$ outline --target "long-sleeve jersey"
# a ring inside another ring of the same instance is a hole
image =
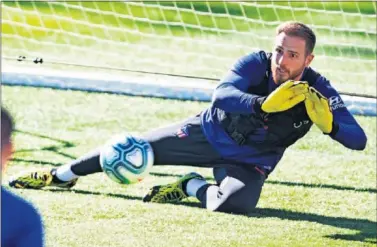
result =
[[[43,247],[43,227],[40,215],[34,208],[33,206],[21,198],[12,194],[1,186],[1,246],[18,247]]]
[[[255,114],[254,109],[254,104],[258,95],[246,92],[250,87],[259,85],[266,74],[266,65],[261,54],[266,53],[262,52],[252,53],[238,60],[231,70],[228,72],[214,92],[211,106],[201,113],[201,122],[203,131],[208,140],[222,156],[225,160],[233,161],[239,163],[256,165],[272,171],[281,158],[286,148],[282,147],[260,148],[248,145],[238,145],[226,132],[221,125],[217,112],[220,109],[228,113]],[[338,130],[330,135],[331,138],[339,142],[348,148],[356,150],[361,150],[365,148],[367,139],[365,133],[347,109],[338,92],[331,86],[329,81],[324,77],[320,75],[316,81],[312,86],[329,99],[329,104],[332,110],[334,125],[339,126]],[[265,140],[268,129],[261,127],[248,136],[249,142]],[[268,82],[268,92],[269,94],[279,86],[274,83],[271,75],[269,75]]]

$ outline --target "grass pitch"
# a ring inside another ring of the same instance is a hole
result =
[[[307,136],[289,149],[277,168],[266,181],[257,210],[249,215],[237,215],[209,212],[199,207],[199,203],[194,199],[175,205],[146,204],[140,200],[151,186],[174,181],[181,175],[194,170],[211,179],[211,170],[176,166],[154,167],[151,174],[143,182],[130,186],[121,186],[113,182],[103,174],[96,174],[82,178],[73,190],[48,189],[40,191],[28,190],[11,190],[34,203],[43,216],[46,229],[46,247],[69,247],[174,246],[199,246],[203,247],[222,246],[244,247],[249,246],[375,246],[377,242],[376,219],[376,118],[356,117],[368,135],[368,144],[366,150],[359,152],[349,150],[320,133],[315,126]],[[17,131],[14,137],[17,151],[3,179],[3,185],[12,176],[26,170],[56,167],[69,161],[102,144],[113,135],[125,130],[140,133],[176,121],[200,112],[208,103],[189,102],[115,95],[2,86],[3,103],[15,116]]]

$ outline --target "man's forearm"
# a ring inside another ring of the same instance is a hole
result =
[[[227,112],[247,114],[255,113],[255,106],[258,102],[257,101],[260,96],[243,92],[234,87],[233,85],[224,83],[217,88],[214,93],[212,100],[213,106],[221,109]]]

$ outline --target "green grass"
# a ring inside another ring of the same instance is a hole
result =
[[[270,50],[273,40],[264,39],[260,37],[273,37],[275,26],[268,23],[295,19],[312,25],[332,27],[331,29],[315,28],[318,40],[315,52],[317,56],[312,65],[330,80],[341,91],[352,92],[357,87],[360,93],[376,95],[376,83],[374,75],[376,71],[376,38],[375,25],[376,3],[372,1],[355,3],[349,2],[258,2],[258,6],[242,4],[242,8],[238,2],[193,2],[183,1],[174,3],[165,1],[125,4],[121,2],[69,2],[66,7],[60,3],[7,1],[2,3],[2,33],[3,55],[14,57],[21,55],[29,57],[43,57],[46,64],[51,60],[60,60],[73,63],[141,70],[219,78],[223,76],[225,72],[237,58],[257,48]],[[309,13],[305,9],[293,11],[282,7],[309,7]],[[235,33],[220,33],[215,30],[235,30]],[[208,13],[227,14],[227,16],[213,16]],[[341,11],[345,14],[333,13],[325,11]],[[356,31],[359,29],[371,31],[369,33]],[[208,31],[202,28],[215,28]],[[172,26],[172,22],[179,23]],[[370,16],[362,16],[357,13]],[[356,15],[345,15],[351,13]]]
[[[121,186],[113,182],[103,174],[96,174],[80,179],[76,187],[70,191],[51,189],[41,191],[25,190],[12,190],[16,193],[32,201],[42,214],[45,222],[47,246],[59,247],[146,246],[201,246],[205,247],[220,246],[301,246],[305,247],[312,246],[375,246],[377,241],[376,224],[376,118],[356,117],[368,136],[367,148],[361,152],[348,150],[338,143],[323,135],[315,128],[303,139],[289,149],[277,168],[266,181],[257,210],[248,216],[209,212],[200,208],[198,201],[193,199],[178,205],[145,204],[141,202],[141,198],[151,186],[175,181],[179,176],[195,169],[211,179],[211,170],[177,166],[154,167],[151,174],[141,183],[130,186]],[[113,135],[125,130],[140,133],[177,121],[197,113],[209,104],[204,103],[133,97],[115,95],[2,86],[3,104],[15,115],[17,131],[14,137],[17,150],[3,181],[22,171],[59,166],[102,144]]]

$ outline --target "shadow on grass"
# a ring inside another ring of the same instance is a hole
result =
[[[12,158],[11,161],[16,162],[20,162],[36,164],[47,165],[55,166],[57,167],[63,165],[63,163],[59,163],[46,161],[38,160],[23,159],[17,158]]]
[[[336,217],[326,216],[310,213],[304,213],[281,209],[263,208],[259,208],[252,213],[247,216],[252,217],[276,217],[284,220],[303,221],[318,223],[323,225],[327,225],[339,228],[359,231],[355,234],[336,234],[325,236],[325,237],[333,239],[338,239],[350,241],[357,241],[376,244],[377,242],[377,222],[370,221],[365,219],[357,219],[341,217]]]
[[[260,218],[278,218],[283,220],[298,221],[304,221],[346,229],[358,231],[356,234],[336,234],[323,236],[327,238],[351,241],[356,241],[375,244],[377,243],[377,235],[376,231],[377,223],[366,219],[358,219],[342,217],[324,216],[319,214],[298,212],[284,209],[264,208],[258,208],[248,215],[240,215],[241,217]],[[121,194],[96,192],[77,189],[66,190],[64,189],[49,189],[46,191],[59,192],[64,192],[81,194],[86,195],[104,196],[120,198],[128,200],[136,200],[141,201],[143,197]],[[201,204],[198,202],[191,202],[186,202],[176,203],[177,206],[183,206],[201,208]]]
[[[358,231],[356,234],[339,234],[327,235],[323,237],[348,241],[356,241],[375,244],[377,243],[377,223],[369,220],[363,219],[357,219],[341,217],[324,216],[318,214],[297,212],[284,209],[262,208],[257,208],[251,213],[247,215],[239,215],[254,218],[278,218],[283,220],[298,221],[303,221],[315,223],[346,229]],[[197,202],[181,202],[179,205],[191,207],[201,208],[201,204]]]
[[[266,180],[265,184],[272,184],[290,186],[299,187],[314,188],[335,189],[333,190],[350,191],[362,192],[373,193],[377,193],[377,189],[373,188],[359,188],[348,186],[342,186],[330,184],[314,184],[298,182],[279,181],[271,180]],[[178,178],[182,176],[182,175],[164,173],[152,172],[150,174],[154,176],[161,177],[176,177]],[[205,177],[205,179],[212,181],[214,181],[213,177]]]
[[[50,140],[59,143],[56,145],[51,145],[43,147],[38,148],[26,149],[19,149],[14,152],[16,155],[22,153],[34,152],[43,151],[51,152],[58,155],[63,157],[72,159],[76,159],[77,157],[71,155],[61,151],[62,149],[66,148],[75,147],[75,144],[71,142],[60,139],[55,138],[27,131],[19,130],[15,130],[16,133],[21,134],[27,135],[44,139]],[[45,165],[59,166],[63,164],[53,162],[38,160],[34,160],[19,158],[15,157],[17,158],[12,158],[11,161],[30,163],[40,164]]]
[[[93,191],[89,191],[77,189],[72,189],[66,190],[68,189],[49,188],[44,191],[59,192],[64,192],[80,194],[87,195],[92,195],[113,197],[120,198],[128,200],[142,200],[142,197],[126,195],[124,194],[106,193],[97,192]]]
[[[75,145],[71,142],[60,139],[54,138],[49,136],[43,135],[36,133],[31,132],[29,131],[25,131],[17,129],[16,128],[15,133],[25,134],[26,135],[37,137],[44,139],[46,139],[54,141],[59,143],[62,145],[59,147],[63,148],[66,147],[74,147]]]
[[[48,151],[64,157],[72,159],[76,159],[76,157],[69,154],[65,153],[59,150],[66,147],[62,146],[50,145],[52,146],[40,147],[42,148],[28,149],[20,149],[14,152],[15,154],[20,153],[32,152],[39,151]]]
[[[269,184],[273,184],[291,186],[297,186],[311,188],[321,188],[339,190],[349,191],[362,192],[377,193],[377,189],[373,188],[359,188],[348,186],[342,186],[330,184],[310,184],[298,182],[294,182],[267,180],[266,183]]]
[[[356,241],[375,244],[377,243],[377,222],[363,219],[356,219],[341,217],[336,217],[326,216],[310,213],[295,212],[293,211],[283,209],[261,208],[257,208],[254,212],[248,215],[250,217],[276,217],[284,220],[301,221],[306,221],[347,229],[359,231],[355,234],[336,234],[325,236],[327,238],[344,240],[349,241]],[[353,187],[324,184],[311,184],[303,183],[267,180],[266,183],[290,186],[298,186],[310,188],[322,188],[346,191],[353,191],[371,193],[376,193],[377,190],[373,188],[357,188]],[[154,172],[150,175],[162,177],[181,177],[181,175],[161,173]],[[201,204],[197,202],[183,202],[179,205],[201,208]],[[205,179],[214,180],[210,176]]]

